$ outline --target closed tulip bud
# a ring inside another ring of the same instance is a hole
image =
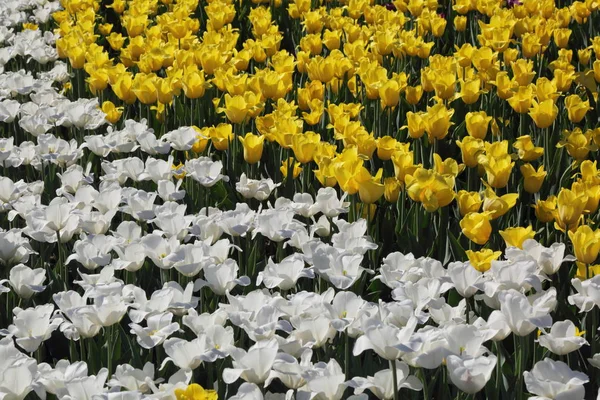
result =
[[[459,209],[460,215],[463,217],[469,213],[479,211],[483,203],[481,196],[478,192],[468,192],[464,190],[460,190],[457,194],[456,198]]]
[[[264,142],[265,137],[261,135],[259,136],[251,133],[247,133],[244,137],[239,136],[238,139],[242,143],[243,149],[244,159],[247,163],[251,164],[255,164],[261,159],[263,150]]]
[[[400,192],[402,188],[402,185],[400,181],[394,177],[384,178],[384,196],[387,201],[393,203],[397,202]]]
[[[554,221],[556,213],[557,205],[557,200],[556,196],[551,196],[546,200],[538,200],[534,206],[536,218],[541,222],[546,223]]]
[[[406,100],[409,104],[414,105],[418,104],[418,103],[422,97],[423,93],[423,89],[421,85],[416,85],[418,86],[407,86],[405,92],[405,96]]]
[[[454,18],[454,25],[456,29],[457,32],[464,32],[466,29],[467,21],[467,17],[465,16],[459,15]]]
[[[305,133],[298,133],[292,136],[292,142],[291,146],[293,151],[296,158],[300,163],[305,164],[313,161],[314,156],[317,149],[320,143],[320,135],[310,131]]]
[[[491,187],[498,188],[503,188],[507,186],[514,164],[510,155],[505,155],[498,157],[491,157],[480,155],[478,159],[479,163],[485,168],[487,182]]]
[[[558,114],[558,108],[553,101],[554,100],[549,99],[542,101],[540,104],[533,100],[533,104],[529,111],[529,116],[533,119],[535,123],[538,128],[547,128],[551,126],[554,122]]]
[[[547,173],[544,169],[544,167],[542,164],[537,170],[530,164],[528,163],[521,166],[520,169],[524,179],[524,187],[525,191],[532,194],[536,193],[540,190]]]
[[[407,128],[410,137],[414,139],[418,139],[424,135],[426,129],[426,125],[425,121],[426,113],[421,112],[415,113],[411,111],[406,113],[407,122],[406,126],[400,127],[403,129]]]
[[[501,251],[494,251],[490,249],[483,249],[479,251],[466,250],[466,252],[469,262],[477,271],[481,272],[485,272],[491,268],[491,262],[498,259],[502,253]]]
[[[567,48],[568,46],[569,39],[572,32],[571,29],[564,28],[554,29],[553,34],[554,42],[556,43],[557,47],[562,48]]]
[[[447,23],[447,22],[445,18],[437,17],[437,16],[431,19],[431,31],[434,37],[439,37],[443,36]]]
[[[519,57],[519,53],[518,49],[514,48],[509,48],[504,51],[503,56],[503,60],[505,64],[510,65],[515,62],[518,58]]]
[[[461,80],[460,83],[461,89],[460,93],[460,97],[465,104],[472,104],[476,102],[479,98],[481,93],[482,93],[481,88],[481,81],[478,77],[474,79],[470,79],[465,81]]]
[[[427,107],[425,122],[425,129],[431,142],[436,139],[444,139],[448,133],[450,127],[452,124],[451,119],[454,113],[454,109],[447,109],[443,103],[438,103],[432,107]]]
[[[238,124],[244,122],[247,117],[249,110],[249,106],[244,97],[245,96],[237,95],[232,97],[228,94],[225,94],[225,107],[217,110],[219,113],[224,112],[230,122]]]
[[[591,50],[589,49],[581,49],[577,51],[578,56],[578,60],[580,65],[588,65],[591,57]]]
[[[524,57],[528,58],[532,58],[541,52],[542,46],[540,42],[540,38],[534,33],[525,33],[522,37],[522,52]]]
[[[229,143],[234,137],[233,132],[233,128],[231,124],[225,124],[221,123],[215,127],[210,129],[210,137],[213,145],[217,150],[222,151],[229,149]]]
[[[588,200],[587,195],[583,192],[577,193],[568,189],[563,188],[560,191],[557,198],[557,207],[555,216],[555,220],[558,227],[564,231],[573,229],[578,225],[586,206]]]
[[[577,194],[581,193],[587,196],[587,200],[586,204],[584,208],[584,214],[594,214],[598,210],[600,198],[600,186],[594,183],[588,182],[584,182],[580,181],[572,184],[571,190]]]
[[[528,112],[531,106],[533,98],[533,91],[531,86],[520,86],[517,92],[514,93],[508,100],[509,105],[512,107],[514,111],[518,113],[523,114]]]
[[[408,152],[401,151],[397,151],[392,154],[391,159],[393,163],[394,167],[395,175],[399,181],[404,183],[406,176],[414,173],[414,171],[421,165],[414,165],[414,154],[412,151]]]
[[[183,75],[182,85],[184,93],[187,98],[194,99],[202,97],[204,95],[207,84],[205,80],[204,72],[200,70],[195,70]]]
[[[533,69],[534,65],[532,60],[519,59],[514,62],[511,66],[513,73],[514,78],[513,79],[517,82],[519,86],[528,86],[532,81],[536,74]]]
[[[534,238],[535,234],[533,230],[531,224],[527,228],[519,227],[508,228],[504,230],[499,231],[500,235],[501,235],[505,242],[507,247],[516,247],[522,249],[522,246],[525,240]]]
[[[495,79],[492,83],[497,87],[497,93],[498,97],[504,100],[507,100],[512,97],[514,93],[513,89],[517,89],[518,85],[515,81],[511,80],[509,76],[507,71],[499,71]],[[530,106],[528,104],[527,108]]]
[[[600,251],[600,232],[592,230],[588,225],[582,225],[574,231],[569,231],[569,237],[573,245],[575,255],[578,261],[587,264],[592,264],[597,258]]]
[[[479,163],[478,160],[479,155],[485,151],[485,148],[483,140],[475,138],[471,136],[466,136],[461,140],[456,141],[457,146],[460,148],[463,162],[467,167],[472,168],[477,167]]]
[[[591,109],[589,102],[589,100],[583,101],[579,96],[574,94],[566,97],[565,100],[565,107],[566,105],[569,120],[574,123],[578,123],[582,121],[585,117],[586,113]]]
[[[460,226],[463,234],[476,244],[483,245],[488,241],[492,231],[492,227],[490,222],[491,218],[489,211],[480,213],[472,212],[463,217],[460,222]]]
[[[478,112],[471,112],[467,113],[465,119],[467,133],[472,137],[484,140],[489,126],[489,124],[493,117],[487,116],[486,111],[480,111]]]
[[[388,108],[393,108],[397,106],[399,101],[400,95],[400,87],[398,82],[394,79],[390,79],[382,85],[379,89],[379,94],[381,105],[383,109]]]

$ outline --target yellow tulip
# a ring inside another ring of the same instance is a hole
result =
[[[207,390],[198,384],[192,383],[184,389],[175,389],[174,393],[176,400],[218,400],[218,393],[214,390]]]
[[[547,128],[551,126],[554,122],[558,114],[558,108],[552,100],[548,99],[543,101],[540,103],[533,101],[532,107],[529,110],[529,116],[533,119],[535,123],[538,128]]]
[[[491,218],[489,211],[480,213],[472,212],[464,216],[459,223],[463,234],[476,244],[483,245],[488,241],[492,231],[492,227],[490,222]]]
[[[447,109],[443,103],[438,103],[431,107],[427,107],[425,122],[425,129],[431,142],[436,139],[443,139],[448,133],[450,126],[453,125],[451,119],[454,113],[454,109]]]
[[[491,188],[487,188],[484,192],[483,209],[484,212],[489,212],[492,219],[496,219],[506,214],[509,210],[515,206],[519,196],[517,193],[511,193],[505,194],[501,196],[497,196],[495,192]]]
[[[473,212],[478,212],[481,207],[483,203],[481,196],[478,192],[468,192],[464,190],[460,190],[457,194],[456,198],[459,209],[460,215],[464,217],[467,214]]]
[[[478,160],[479,155],[485,151],[484,142],[480,139],[475,138],[471,136],[467,136],[462,139],[462,141],[458,140],[456,142],[457,146],[460,148],[463,162],[467,167],[472,168],[477,167],[479,163]]]
[[[483,249],[479,251],[466,250],[466,252],[469,262],[474,268],[480,272],[485,272],[491,268],[491,263],[496,260],[501,256],[502,252],[500,251],[494,251],[490,249]]]
[[[200,70],[194,70],[188,73],[184,73],[182,81],[182,85],[184,93],[187,98],[194,99],[202,97],[204,95],[206,87],[208,86],[205,79],[204,72]]]
[[[377,155],[379,159],[384,160],[390,160],[394,152],[398,147],[398,142],[395,138],[388,136],[384,136],[376,139],[377,145]]]
[[[463,80],[460,81],[461,90],[460,93],[460,97],[465,104],[472,104],[476,102],[479,98],[482,92],[481,87],[481,81],[478,77],[474,79],[470,79],[465,81]]]
[[[297,160],[301,163],[304,164],[311,162],[320,143],[320,135],[310,131],[305,133],[297,133],[292,136],[292,142],[291,147]]]
[[[592,278],[600,273],[600,265],[590,265],[580,262],[576,262],[577,270],[575,277],[581,280],[584,280]]]
[[[488,116],[485,111],[480,111],[478,112],[471,112],[467,113],[465,117],[466,127],[468,134],[472,137],[479,139],[485,139],[489,125],[489,124],[493,117]]]
[[[379,169],[377,173],[373,178],[366,169],[361,169],[361,172],[357,178],[359,182],[359,195],[361,202],[367,204],[371,204],[375,202],[381,198],[384,194],[385,190],[385,186],[381,183],[381,179],[383,171],[382,169]]]
[[[426,125],[425,121],[426,117],[426,113],[421,112],[415,113],[411,111],[406,113],[407,125],[400,128],[403,129],[408,129],[409,136],[414,139],[418,139],[418,138],[422,137],[426,129]]]
[[[502,188],[506,187],[514,164],[509,154],[498,157],[484,155],[480,155],[478,158],[479,163],[485,168],[487,182],[491,187],[498,188]]]
[[[526,228],[520,227],[516,227],[508,228],[504,230],[500,230],[499,232],[508,247],[516,247],[522,249],[522,246],[525,240],[534,238],[535,234],[533,230],[531,224]]]
[[[455,27],[457,32],[463,32],[466,30],[467,20],[467,16],[457,15],[454,19],[454,25]]]
[[[530,135],[525,135],[517,138],[512,146],[517,150],[518,157],[523,161],[530,162],[535,160],[540,157],[544,154],[544,147],[536,147],[533,143]]]
[[[524,188],[526,192],[533,194],[539,192],[547,173],[544,169],[544,165],[540,165],[537,170],[530,164],[528,163],[521,166],[520,169],[524,179]]]
[[[394,108],[398,105],[399,101],[401,88],[397,80],[391,79],[379,87],[379,95],[382,109],[389,108]]]
[[[232,123],[238,124],[244,122],[248,115],[249,110],[249,106],[244,97],[240,95],[230,96],[227,92],[224,97],[225,99],[225,107],[217,110],[218,113],[224,112],[228,120]]]
[[[400,181],[394,177],[384,178],[384,196],[387,202],[396,203],[399,197],[400,191],[402,189],[402,185]]]
[[[407,152],[399,150],[392,154],[391,160],[392,160],[394,166],[395,176],[400,182],[404,183],[406,176],[414,173],[414,171],[421,165],[414,165],[414,154],[411,150]]]
[[[106,114],[105,119],[112,124],[114,124],[121,118],[123,111],[124,107],[117,107],[110,101],[103,101],[101,109]]]
[[[453,178],[457,177],[465,168],[465,164],[458,164],[457,161],[452,158],[448,158],[443,161],[439,154],[435,153],[433,154],[434,162],[434,170],[439,174],[443,176],[450,176]]]
[[[557,227],[563,231],[575,229],[578,225],[586,206],[588,200],[586,194],[581,192],[577,193],[563,187],[560,191],[557,197],[557,205],[555,213],[555,219]]]
[[[210,134],[210,138],[214,146],[217,150],[222,151],[229,149],[229,142],[234,138],[233,132],[233,128],[231,124],[226,124],[222,123],[214,127],[212,127],[209,132]]]
[[[527,113],[531,106],[533,99],[533,90],[531,86],[520,86],[516,92],[509,98],[508,97],[508,102],[515,112],[522,114]]]
[[[197,132],[196,141],[192,146],[192,151],[198,154],[203,152],[206,148],[208,144],[209,138],[209,128],[200,128],[195,125],[191,127]]]
[[[418,103],[422,97],[423,93],[423,89],[421,85],[416,85],[418,86],[407,86],[405,90],[405,96],[406,100],[409,104],[414,105],[418,104]]]
[[[578,261],[587,264],[592,264],[597,258],[600,251],[600,232],[597,230],[595,231],[587,225],[583,225],[578,227],[575,231],[569,231],[568,235],[573,245],[575,255]]]
[[[553,31],[553,35],[554,41],[559,48],[567,48],[569,39],[572,32],[571,29],[563,28],[559,28],[561,29],[556,29]]]
[[[582,121],[585,117],[586,113],[591,109],[589,102],[589,100],[583,101],[579,96],[574,94],[566,97],[565,100],[565,107],[566,105],[569,120],[574,123],[578,123]]]
[[[557,88],[555,82],[545,77],[537,79],[535,86],[535,92],[537,99],[541,102],[549,99],[555,101],[560,97],[560,93],[559,93]]]
[[[247,133],[244,137],[238,136],[239,141],[242,142],[244,159],[247,163],[251,164],[255,164],[261,159],[263,151],[264,141],[265,137],[262,135],[255,135],[251,133]]]
[[[558,148],[565,147],[569,155],[579,161],[582,161],[586,159],[592,147],[592,130],[587,130],[584,134],[580,128],[576,128],[572,131],[563,131],[563,138],[557,145]]]
[[[536,218],[541,222],[546,223],[554,221],[557,209],[557,200],[556,196],[550,196],[545,200],[538,200],[534,206]]]
[[[337,180],[335,176],[334,168],[334,164],[331,158],[324,157],[316,164],[320,167],[318,169],[313,171],[315,176],[324,187],[333,187],[337,184]]]
[[[514,62],[511,66],[513,73],[514,78],[513,79],[517,82],[519,86],[528,86],[532,81],[536,73],[533,69],[534,65],[532,60],[519,59]]]
[[[292,157],[287,158],[289,159],[283,160],[282,159],[282,163],[280,167],[280,170],[284,178],[288,178],[288,173],[290,166],[292,169],[292,179],[296,179],[300,174],[301,173],[303,168],[302,168],[300,163],[295,161],[296,160]]]
[[[427,212],[432,212],[451,203],[455,195],[453,187],[446,178],[434,171],[422,168],[417,168],[413,174],[405,176],[406,188],[407,193],[413,201],[421,203]]]

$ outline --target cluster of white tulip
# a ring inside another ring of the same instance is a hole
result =
[[[102,128],[106,123],[97,98],[69,101],[56,87],[69,79],[68,67],[57,59],[53,33],[36,30],[16,31],[12,28],[28,21],[46,23],[51,12],[60,8],[59,1],[15,0],[0,3],[0,121],[3,131],[0,147],[3,174],[0,178],[0,215],[11,227],[0,233],[0,282],[4,319],[12,322],[0,331],[0,399],[24,399],[31,391],[44,399],[48,393],[59,399],[175,399],[174,389],[186,387],[194,378],[194,371],[226,360],[221,376],[211,377],[230,399],[296,398],[337,400],[350,394],[365,399],[368,392],[380,399],[395,399],[399,390],[428,391],[422,370],[441,370],[460,391],[472,395],[482,390],[502,364],[497,344],[512,335],[518,340],[539,329],[538,345],[546,349],[544,358],[518,367],[527,391],[541,399],[584,399],[588,376],[556,359],[588,345],[571,320],[553,321],[552,314],[559,302],[556,289],[548,283],[564,261],[571,262],[562,243],[546,248],[530,238],[521,249],[511,248],[484,273],[467,262],[452,262],[446,266],[434,259],[392,251],[376,271],[363,268],[363,259],[379,248],[367,235],[367,221],[348,222],[340,217],[349,211],[349,203],[332,188],[320,189],[314,197],[307,193],[269,201],[279,184],[269,179],[253,180],[242,174],[234,188],[247,201],[224,211],[206,203],[197,213],[188,213],[186,190],[206,191],[224,179],[222,163],[203,156],[176,166],[171,151],[189,151],[197,139],[197,130],[185,126],[157,137],[145,120],[127,120],[120,131],[110,126],[102,133],[83,136],[83,132]],[[573,279],[573,292],[563,298],[585,313],[600,305],[600,276],[587,280]],[[53,359],[53,363],[39,362],[40,348],[56,335],[64,337],[79,360]],[[131,359],[154,352],[156,363],[111,365],[116,338],[130,335]],[[85,354],[92,347],[82,343],[104,336],[108,363],[91,375]],[[373,352],[389,366],[369,377],[348,376],[348,366],[373,358]],[[375,281],[391,289],[390,301],[367,302],[356,289]],[[276,245],[278,255],[262,262],[251,258],[252,248],[259,245]],[[43,177],[40,181],[13,180],[8,176],[31,167]],[[38,64],[37,72],[8,70],[14,58]],[[96,177],[82,160],[92,153],[101,160],[101,175]],[[54,133],[58,127],[80,132],[81,141],[58,137]],[[144,287],[144,274],[160,274],[161,288]],[[58,246],[59,260],[47,260],[38,250]],[[44,170],[57,172],[58,184],[51,193]],[[331,356],[332,350],[347,347],[342,363]],[[600,354],[595,354],[588,364],[600,368]],[[44,293],[51,300],[43,305],[35,300]],[[461,296],[460,301],[450,302],[450,291]],[[271,394],[273,385],[286,390]],[[497,388],[505,387],[496,377]]]

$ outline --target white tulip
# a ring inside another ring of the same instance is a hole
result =
[[[528,392],[539,396],[538,399],[562,399],[583,400],[585,396],[584,384],[589,381],[588,376],[581,372],[571,370],[569,366],[563,362],[546,358],[536,363],[531,371],[524,371],[524,379]]]
[[[577,350],[583,346],[588,344],[587,340],[581,336],[574,324],[569,319],[564,321],[559,321],[553,324],[549,333],[544,334],[539,337],[538,341],[540,345],[548,349],[554,354],[563,355],[570,353]]]

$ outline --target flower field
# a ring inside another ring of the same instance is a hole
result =
[[[293,0],[2,0],[0,8],[0,399],[121,400],[156,399],[172,400],[507,399],[600,399],[600,211],[600,105],[600,4],[594,0]]]

